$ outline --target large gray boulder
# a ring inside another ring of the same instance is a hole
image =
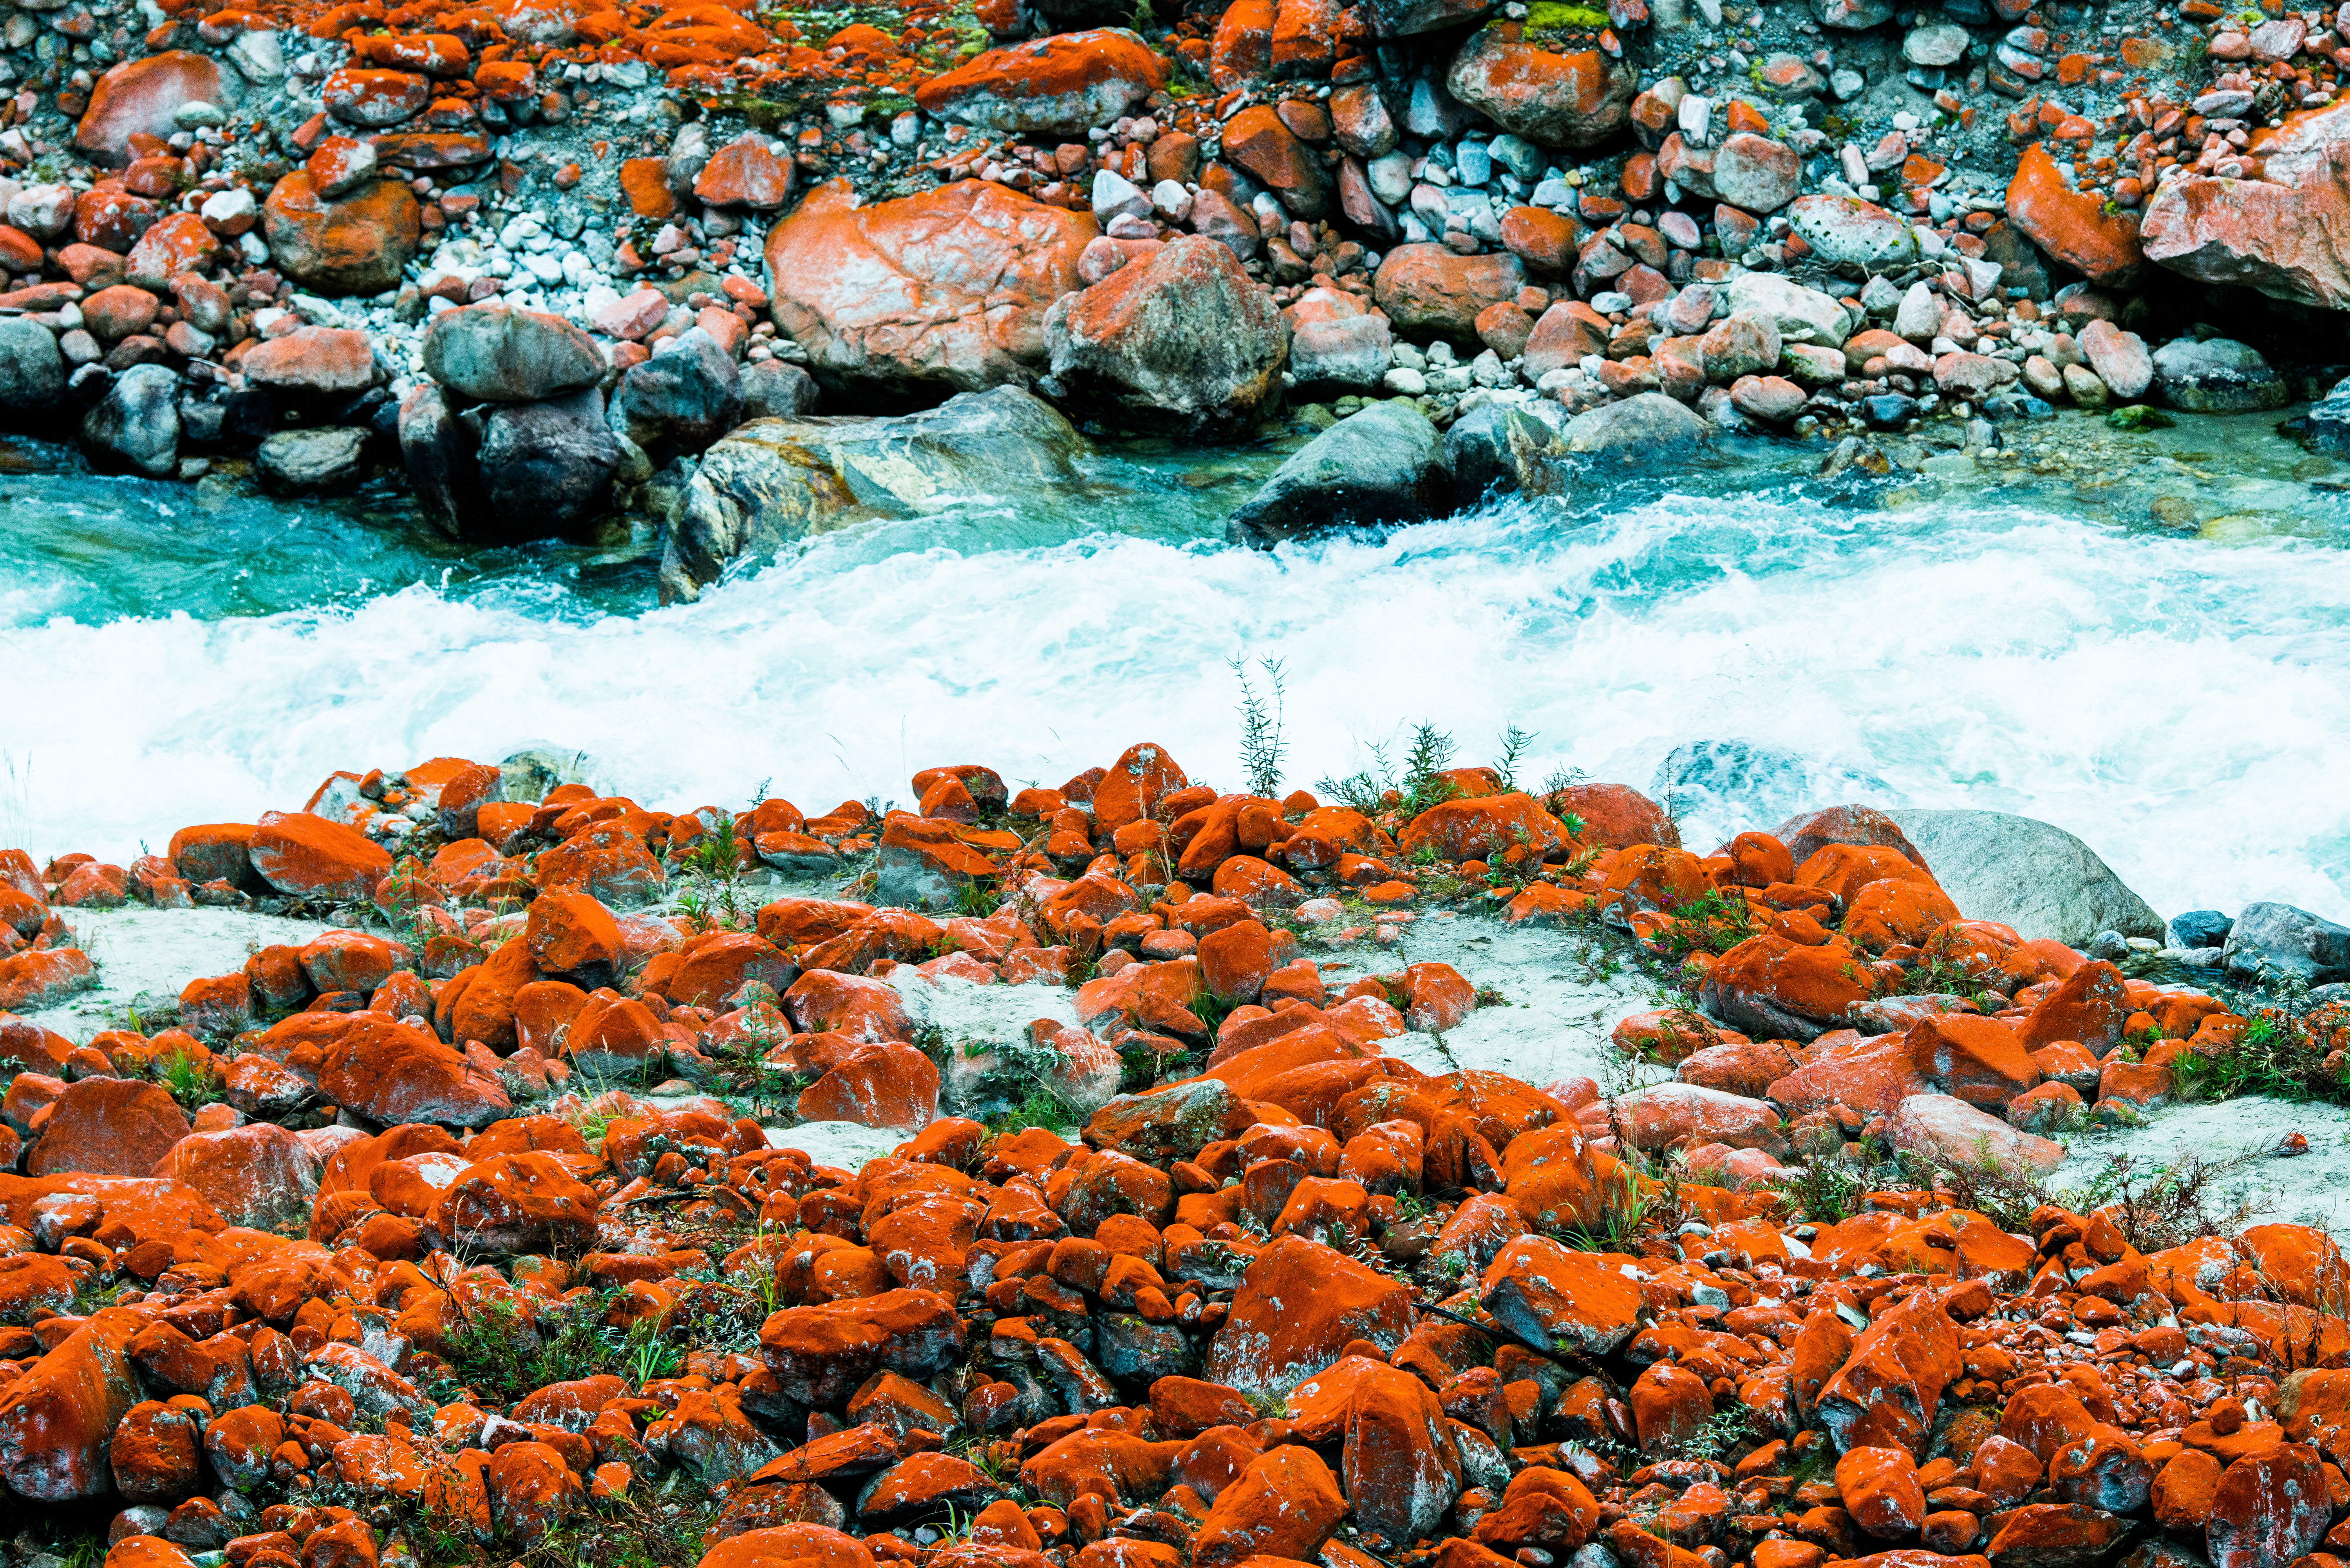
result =
[[[2292,396],[2282,378],[2249,345],[2229,338],[2193,339],[2178,338],[2164,344],[2151,354],[2156,385],[2167,402],[2182,410],[2205,413],[2230,413],[2265,410],[2282,407]]]
[[[442,312],[432,317],[423,335],[422,365],[431,379],[468,399],[498,403],[521,403],[560,396],[598,386],[607,367],[603,355],[584,330],[560,317],[490,301]]]
[[[2283,903],[2263,902],[2246,905],[2227,934],[2222,962],[2231,975],[2248,980],[2268,975],[2297,978],[2315,986],[2350,979],[2350,928]]]
[[[984,493],[1003,498],[1075,489],[1084,482],[1076,464],[1091,449],[1066,418],[1034,394],[1008,386],[955,396],[937,408],[892,418],[819,416],[757,420],[733,431],[705,452],[671,532],[659,578],[665,601],[692,600],[738,556],[768,553],[795,539],[863,519],[912,517],[957,494]]]
[[[0,412],[18,425],[35,421],[46,423],[57,414],[66,388],[66,368],[54,334],[36,323],[20,318],[0,318]]]
[[[743,400],[740,417],[743,421],[777,417],[789,418],[816,412],[820,400],[815,379],[802,367],[775,358],[753,363],[741,369],[739,378]]]
[[[1444,463],[1451,475],[1454,498],[1462,505],[1475,503],[1495,489],[1545,494],[1558,490],[1564,470],[1556,460],[1565,452],[1564,431],[1568,418],[1555,401],[1542,400],[1523,404],[1486,403],[1456,421],[1444,434]]]
[[[1967,810],[1904,810],[1896,813],[1898,823],[1929,864],[1936,878],[1966,917],[2008,923],[2027,939],[2052,938],[2080,948],[2103,930],[2160,940],[2165,932],[2165,921],[2082,840],[2052,824],[2012,814]]]
[[[741,376],[732,356],[698,326],[662,345],[649,359],[633,367],[622,377],[612,402],[609,421],[616,431],[638,444],[655,463],[682,453],[699,452],[732,430],[739,421],[744,400]]]
[[[1679,456],[1711,439],[1711,426],[1694,410],[1662,393],[1648,392],[1585,411],[1569,421],[1565,433],[1565,447],[1569,452],[1628,462],[1653,462]]]
[[[1379,524],[1420,520],[1445,507],[1451,490],[1442,462],[1443,440],[1431,422],[1413,405],[1400,400],[1373,404],[1330,427],[1295,452],[1227,521],[1228,540],[1263,548],[1317,529],[1343,524]]]
[[[602,395],[591,388],[564,398],[495,407],[484,421],[477,459],[484,498],[494,517],[514,520],[526,535],[567,532],[602,514],[608,506],[612,479],[624,462],[622,447],[607,426]]]
[[[1092,286],[1056,300],[1045,317],[1044,336],[1050,357],[1050,388],[1062,402],[1095,416],[1158,431],[1226,432],[1246,431],[1281,390],[1280,373],[1288,355],[1288,328],[1270,292],[1246,274],[1227,246],[1196,235],[1180,235]]]
[[[99,466],[128,469],[151,477],[164,478],[175,472],[181,428],[177,411],[178,377],[165,367],[149,364],[131,367],[116,378],[103,397],[84,416],[80,433],[84,448]]]

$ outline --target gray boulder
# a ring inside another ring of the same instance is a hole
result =
[[[813,377],[802,367],[775,358],[749,364],[739,371],[743,402],[739,418],[745,421],[771,418],[790,418],[816,412],[820,396]]]
[[[481,418],[462,416],[452,410],[441,388],[428,381],[419,384],[400,401],[397,430],[402,461],[424,516],[450,539],[470,539],[498,532],[482,493],[475,454],[479,443]]]
[[[592,388],[560,399],[497,407],[485,417],[477,459],[483,494],[491,514],[524,536],[567,532],[601,514],[608,504],[612,478],[625,461],[621,447],[607,426],[602,395]]]
[[[2350,451],[2350,378],[2346,378],[2332,388],[2324,398],[2312,405],[2306,417],[2305,440],[2312,449],[2323,451]]]
[[[659,578],[665,601],[692,600],[738,556],[768,553],[791,541],[862,519],[911,517],[956,494],[980,493],[1007,497],[1074,488],[1084,483],[1076,463],[1091,451],[1087,441],[1055,408],[1021,389],[1007,386],[954,397],[937,408],[900,416],[763,419],[743,425],[705,452],[671,531]]]
[[[2253,348],[2226,337],[2198,340],[2180,338],[2163,345],[2152,353],[2156,386],[2171,407],[2197,413],[2229,413],[2256,411],[2281,408],[2291,397],[2285,382]]]
[[[743,405],[742,379],[734,360],[706,331],[695,327],[671,340],[622,377],[612,401],[610,421],[616,431],[636,443],[656,462],[681,453],[700,452],[738,424]]]
[[[163,478],[175,472],[181,428],[177,411],[178,378],[161,365],[137,365],[122,372],[84,416],[80,431],[83,446],[99,466],[126,468],[151,477]]]
[[[2168,929],[2172,946],[2189,950],[2221,949],[2234,922],[2219,910],[2199,909],[2185,912],[2172,918]]]
[[[0,412],[17,424],[54,418],[65,392],[66,366],[54,336],[47,328],[24,318],[0,318]]]
[[[1663,393],[1648,392],[1583,412],[1570,421],[1564,434],[1567,452],[1577,454],[1607,457],[1622,461],[1651,462],[1680,455],[1711,440],[1711,428],[1699,413]]]
[[[2164,920],[2079,838],[2054,825],[2020,815],[1989,811],[1902,810],[1897,815],[1900,827],[1930,865],[1936,878],[1966,917],[2008,923],[2027,939],[2052,938],[2078,948],[2106,930],[2159,940],[2165,930]]]
[[[468,399],[498,403],[521,403],[556,397],[598,386],[607,368],[604,357],[586,332],[563,317],[492,301],[442,312],[430,319],[421,348],[424,370],[436,381]]]
[[[1372,404],[1329,428],[1292,455],[1228,521],[1226,534],[1230,542],[1264,548],[1316,529],[1342,524],[1376,524],[1414,521],[1432,515],[1447,504],[1451,491],[1443,465],[1443,440],[1430,421],[1412,404],[1399,400]]]
[[[2267,973],[2301,979],[2314,986],[2350,980],[2350,928],[2283,903],[2263,902],[2246,905],[2227,934],[2222,962],[2230,975],[2248,981]]]
[[[357,485],[364,472],[364,451],[369,431],[358,427],[328,427],[280,431],[263,441],[256,454],[255,468],[260,483],[272,493],[286,495],[311,494],[342,491]]]
[[[1053,390],[1066,406],[1155,431],[1230,431],[1248,429],[1281,389],[1279,376],[1288,353],[1288,329],[1270,292],[1245,273],[1229,248],[1198,235],[1178,235],[1146,258],[1129,263],[1098,285],[1059,297],[1045,315],[1044,328]]]
[[[1485,403],[1455,421],[1444,434],[1444,462],[1451,476],[1454,499],[1461,504],[1471,504],[1495,489],[1547,494],[1556,490],[1562,469],[1556,460],[1565,452],[1563,433],[1567,421],[1564,410],[1548,399],[1523,404]]]

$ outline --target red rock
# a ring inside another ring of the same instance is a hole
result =
[[[253,868],[280,892],[299,897],[356,902],[367,898],[390,869],[390,854],[355,829],[307,813],[265,813],[248,840],[247,850]]]
[[[307,171],[296,170],[274,184],[263,206],[263,230],[275,265],[299,284],[328,296],[378,293],[397,286],[404,263],[416,248],[422,233],[420,210],[411,191],[399,181],[378,181],[341,198],[329,200],[317,194]]]
[[[1351,1340],[1365,1339],[1389,1352],[1401,1345],[1414,1320],[1409,1292],[1401,1282],[1379,1274],[1327,1247],[1291,1235],[1266,1245],[1247,1267],[1225,1324],[1210,1345],[1203,1375],[1211,1381],[1247,1392],[1279,1393],[1331,1365]]]
[[[26,1171],[36,1178],[70,1171],[121,1176],[148,1176],[189,1130],[188,1119],[166,1090],[157,1085],[96,1076],[69,1085],[48,1111],[26,1158]]]
[[[2126,211],[2106,212],[2106,203],[2096,193],[2075,191],[2065,180],[2043,144],[2036,141],[2025,146],[2007,193],[2007,213],[2016,227],[2055,259],[2096,282],[2126,281],[2143,263],[2137,213]]]
[[[2012,1027],[2001,1020],[1966,1014],[1941,1014],[1924,1018],[1910,1026],[1905,1036],[1917,1071],[1941,1090],[1980,1108],[1996,1110],[2039,1082],[2040,1075]]]
[[[432,97],[431,82],[421,76],[398,70],[347,66],[330,73],[321,86],[321,99],[328,114],[340,121],[371,130],[381,130],[403,122],[421,112]]]
[[[223,80],[217,66],[204,56],[184,50],[171,50],[117,64],[99,78],[76,130],[75,148],[104,166],[118,169],[130,161],[129,140],[135,133],[168,139],[177,128],[173,116],[182,106],[192,102],[222,103]]]
[[[887,1043],[862,1046],[828,1071],[799,1096],[796,1114],[804,1120],[847,1120],[875,1127],[919,1128],[937,1115],[939,1075],[936,1067],[920,1051],[903,1044]]]
[[[818,380],[904,393],[927,385],[972,391],[999,384],[1029,385],[1045,368],[1043,316],[1053,301],[1078,287],[1076,259],[1097,231],[1091,217],[1035,202],[989,182],[963,181],[913,197],[859,208],[845,181],[820,187],[771,231],[765,251],[776,325],[807,349]],[[956,236],[951,248],[934,243],[946,233]]]
[[[1377,303],[1399,328],[1429,330],[1465,338],[1473,333],[1477,316],[1494,304],[1514,300],[1525,283],[1523,266],[1513,254],[1461,256],[1437,244],[1408,244],[1395,246],[1382,261],[1374,279]]]
[[[322,1177],[322,1162],[293,1132],[265,1121],[231,1129],[196,1132],[179,1139],[153,1168],[153,1175],[176,1179],[196,1192],[232,1224],[275,1231],[307,1223]]]
[[[1573,1251],[1545,1236],[1526,1236],[1511,1242],[1496,1255],[1485,1272],[1481,1294],[1486,1312],[1523,1338],[1545,1345],[1563,1336],[1585,1355],[1604,1355],[1617,1348],[1636,1330],[1643,1299],[1637,1285],[1591,1253]]]
[[[222,245],[197,214],[183,212],[168,214],[146,230],[129,253],[128,272],[130,282],[140,287],[161,292],[177,275],[210,271],[221,254]]]
[[[1265,185],[1296,216],[1310,219],[1323,215],[1329,207],[1330,180],[1318,159],[1289,131],[1271,106],[1258,105],[1242,110],[1225,124],[1223,138],[1225,156]]]
[[[768,151],[764,140],[754,136],[720,148],[704,167],[694,185],[695,199],[708,205],[747,208],[759,212],[773,212],[786,204],[793,189],[793,164],[779,160]]]
[[[494,1155],[469,1167],[445,1191],[432,1215],[432,1228],[466,1252],[504,1256],[529,1253],[572,1255],[588,1251],[596,1241],[598,1196],[574,1175],[562,1156],[527,1152]]]
[[[307,326],[283,336],[255,343],[239,363],[249,383],[291,391],[348,396],[364,390],[374,384],[380,374],[369,337],[362,330]]]
[[[1003,132],[1041,132],[1075,135],[1133,113],[1147,97],[1165,85],[1165,63],[1135,34],[1122,27],[1059,34],[985,53],[915,88],[914,100],[924,112],[951,121]]]
[[[1848,1358],[1821,1392],[1818,1417],[1845,1450],[1874,1446],[1898,1449],[1914,1458],[1922,1453],[1943,1389],[1961,1373],[1959,1337],[1937,1292],[1920,1291],[1879,1316],[1855,1340]]]
[[[1461,47],[1446,75],[1445,85],[1457,99],[1486,114],[1503,129],[1547,147],[1580,148],[1596,146],[1627,125],[1629,105],[1638,84],[1634,71],[1596,48],[1556,53],[1521,40],[1518,27],[1490,26],[1473,34]]]
[[[1800,867],[1823,847],[1836,844],[1863,847],[1890,847],[1917,867],[1929,870],[1925,857],[1910,844],[1892,818],[1866,805],[1837,805],[1805,813],[1781,825],[1772,835],[1785,845],[1794,863]]]
[[[1846,1451],[1835,1466],[1834,1480],[1855,1525],[1868,1535],[1889,1540],[1908,1535],[1923,1524],[1927,1508],[1915,1461],[1907,1450],[1857,1446]]]

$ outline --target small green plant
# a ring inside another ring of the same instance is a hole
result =
[[[1269,687],[1269,698],[1260,696],[1250,679],[1245,662],[1237,657],[1229,662],[1240,684],[1241,754],[1243,772],[1251,794],[1272,799],[1279,786],[1284,757],[1285,675],[1284,660],[1268,659],[1258,660]]]
[[[1746,1411],[1742,1406],[1714,1415],[1675,1446],[1679,1458],[1697,1460],[1713,1460],[1731,1451],[1752,1435]]]
[[[1514,792],[1520,789],[1518,768],[1537,732],[1526,731],[1513,722],[1505,730],[1502,738],[1501,753],[1493,767],[1505,791]]]
[[[215,1102],[222,1097],[220,1089],[207,1064],[199,1062],[182,1051],[176,1051],[157,1060],[154,1066],[157,1080],[179,1104],[192,1110]]]
[[[1659,1206],[1657,1197],[1647,1189],[1638,1172],[1627,1162],[1619,1162],[1614,1171],[1600,1179],[1594,1207],[1580,1219],[1555,1232],[1556,1239],[1574,1250],[1598,1252],[1624,1252],[1636,1247],[1638,1235]]]

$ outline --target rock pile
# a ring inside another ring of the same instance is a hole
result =
[[[102,1503],[112,1568],[472,1559],[669,1524],[653,1551],[717,1568],[775,1560],[957,1568],[1406,1562],[1918,1568],[2106,1563],[2327,1568],[2345,1537],[2346,1265],[2324,1234],[2292,1224],[2199,1235],[2154,1203],[1988,1214],[1961,1201],[1987,1158],[2023,1182],[2074,1120],[2149,1106],[2255,1023],[2212,996],[2126,978],[2107,961],[1961,914],[1894,821],[1840,806],[1690,854],[1654,803],[1617,784],[1520,794],[1490,769],[1459,769],[1356,805],[1215,792],[1147,742],[1055,789],[1013,790],[983,765],[924,769],[915,808],[660,812],[567,784],[530,800],[529,770],[453,760],[330,777],[301,811],[187,828],[132,867],[0,855],[0,995],[32,1011],[74,983],[62,912],[121,905],[343,908],[352,923],[185,984],[175,1013],[76,1042],[9,1015],[0,1334],[0,1477],[39,1504]],[[1410,1067],[1381,1043],[1456,1030],[1497,999],[1443,962],[1344,979],[1314,950],[1370,952],[1449,900],[1526,928],[1597,920],[1674,965],[1694,1002],[1627,1019],[1616,1044],[1678,1075],[1637,1091]],[[983,1054],[924,1036],[907,1004],[916,990],[1031,986],[1070,1005]],[[792,1121],[893,1129],[904,1141],[851,1168],[811,1156]],[[2251,909],[2236,922],[2181,916],[2184,943],[2250,948],[2292,923]],[[1889,1146],[1913,1182],[1845,1190],[1814,1174]],[[453,338],[439,353],[453,382],[499,360]],[[752,908],[740,897],[772,867],[803,888]]]
[[[2192,412],[2269,410],[2313,388],[2331,348],[2247,310],[2183,306],[2156,285],[2171,274],[2334,311],[2350,298],[2333,179],[2342,18],[2129,1],[2095,15],[1973,0],[1927,17],[1845,0],[1772,10],[1672,0],[1493,7],[1483,0],[1248,0],[1139,15],[1062,0],[989,0],[968,30],[928,0],[904,6],[895,31],[863,21],[807,36],[792,16],[650,4],[607,11],[506,0],[455,16],[294,0],[262,10],[144,16],[100,0],[25,11],[0,39],[17,94],[0,102],[0,410],[11,428],[71,431],[103,464],[160,478],[228,464],[287,494],[349,487],[383,466],[404,468],[435,524],[462,539],[576,531],[629,508],[672,526],[702,452],[748,421],[890,412],[1012,385],[1102,427],[1243,433],[1285,400],[1405,400],[1440,430],[1488,405],[1539,421],[1574,454],[1655,437],[1669,416],[1634,410],[1565,435],[1566,421],[1661,393],[1720,429],[1834,435],[1954,414],[1986,445],[2001,421],[2151,399]],[[457,365],[448,316],[562,320],[565,365],[523,356],[489,380]],[[664,583],[690,596],[710,573],[672,564]]]

